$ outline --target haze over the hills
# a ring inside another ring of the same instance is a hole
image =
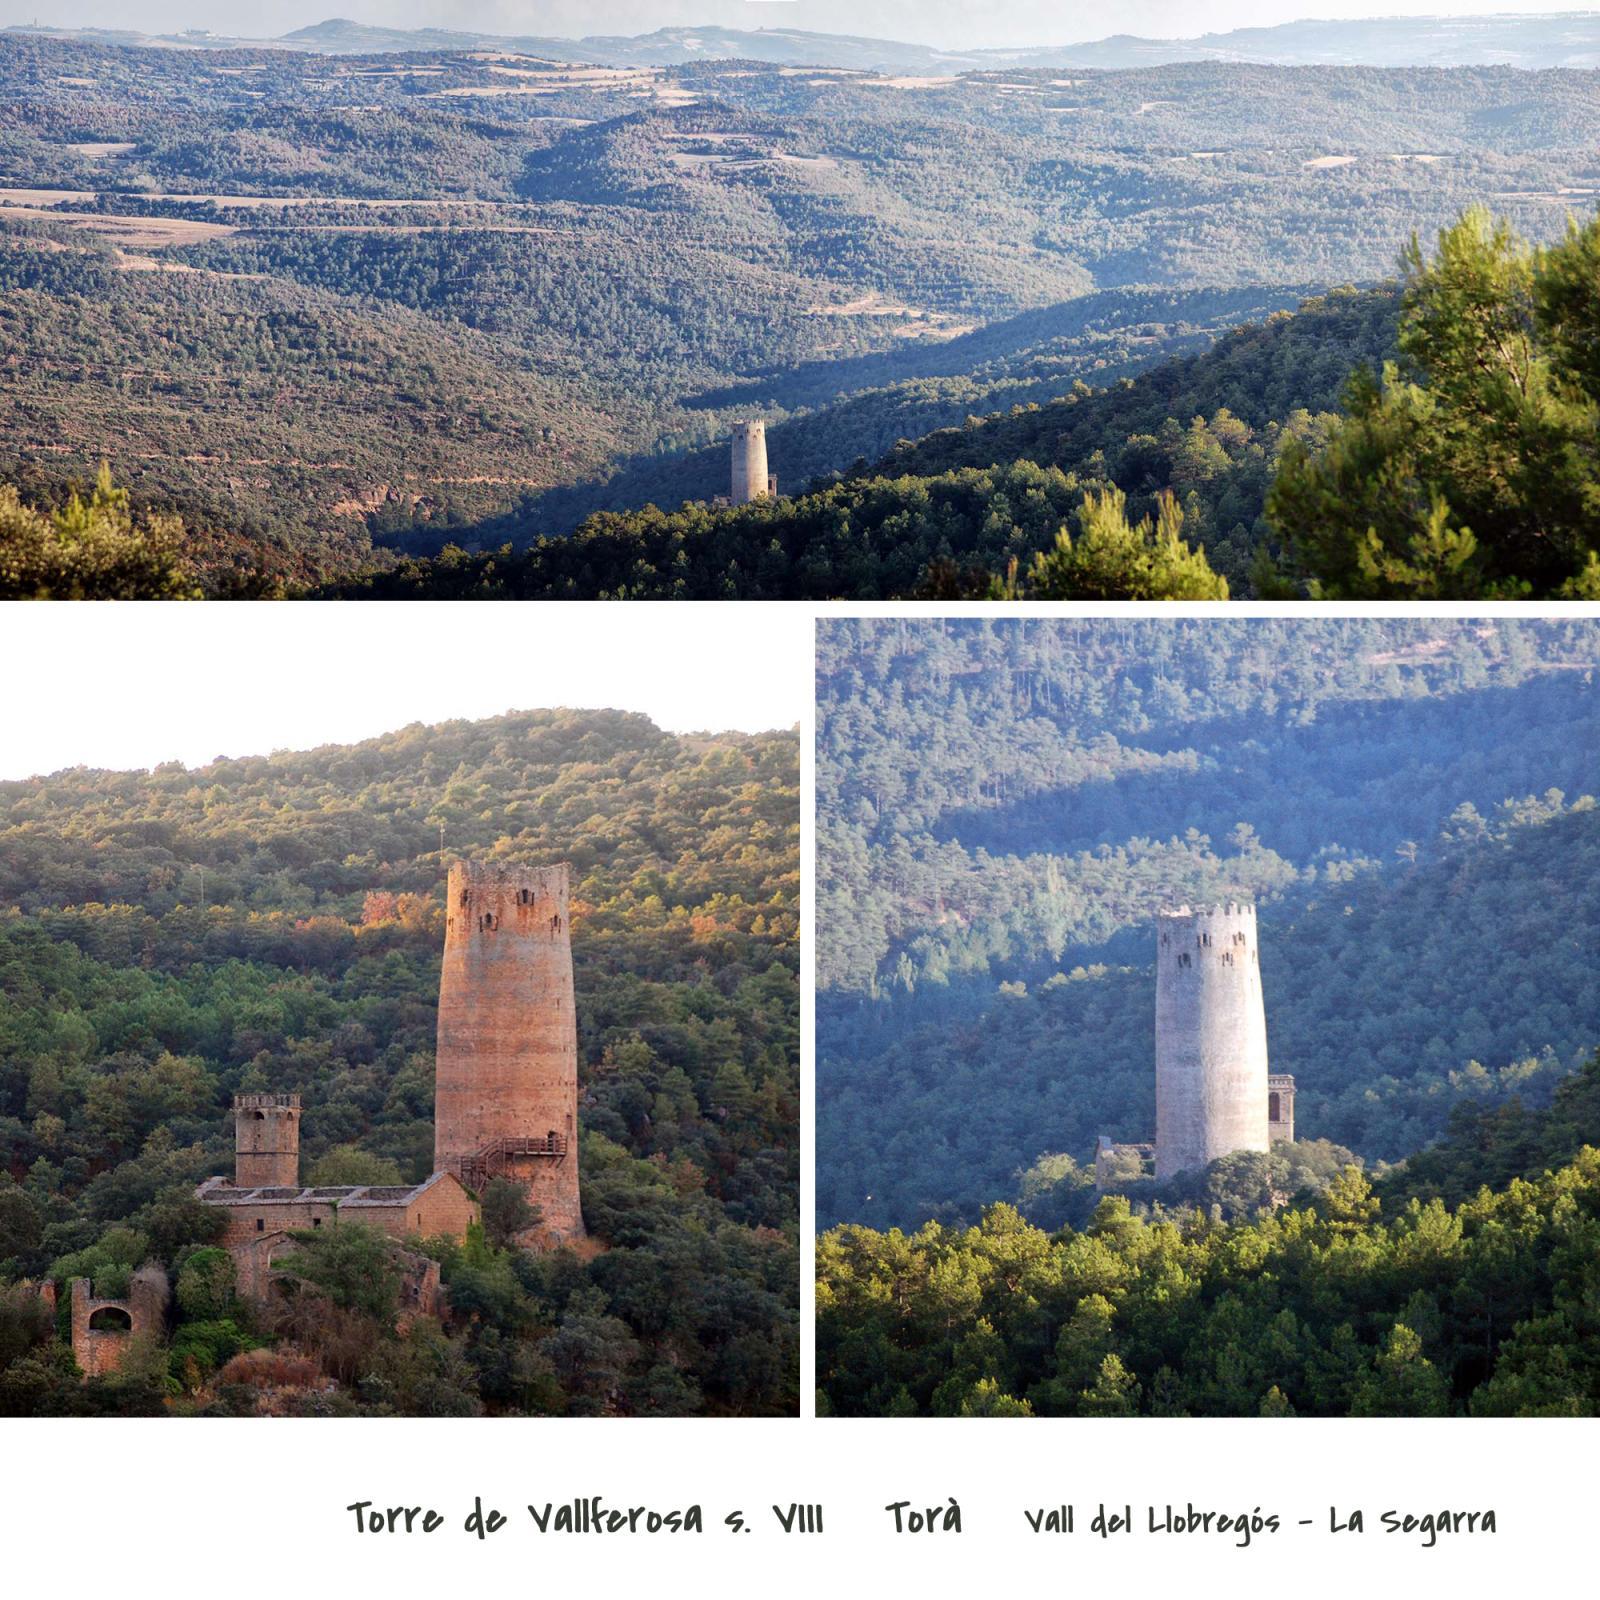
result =
[[[862,599],[1003,587],[1100,491],[1125,495],[1134,526],[1170,496],[1208,570],[1183,576],[1187,599],[1260,593],[1262,583],[1376,583],[1363,566],[1335,575],[1350,497],[1333,496],[1338,533],[1306,570],[1272,576],[1310,511],[1271,512],[1280,460],[1329,461],[1352,373],[1394,354],[1405,332],[1390,281],[1407,239],[1433,240],[1479,205],[1506,219],[1505,252],[1555,242],[1600,200],[1600,16],[1293,24],[1250,35],[959,53],[827,33],[694,29],[577,40],[399,31],[329,19],[274,43],[20,29],[0,35],[1,490],[30,559],[3,580],[28,595],[127,592],[133,575],[66,576],[48,520],[106,462],[103,519],[139,518],[140,593]],[[1600,584],[1581,493],[1556,506],[1473,501],[1474,577],[1494,594]],[[728,430],[754,413],[767,424],[780,498],[754,512],[713,506],[727,484]],[[1590,399],[1572,378],[1571,462],[1591,461]],[[1562,471],[1526,473],[1529,491],[1567,483]],[[1558,436],[1541,416],[1528,448]]]
[[[1180,0],[1133,0],[1116,5],[1100,0],[1067,11],[1045,0],[864,0],[537,0],[341,0],[342,16],[365,27],[570,39],[644,34],[659,30],[791,30],[896,41],[943,50],[1017,49],[1085,43],[1113,35],[1168,42],[1194,38],[1195,11]],[[328,21],[327,0],[269,0],[251,9],[249,26],[241,31],[239,9],[218,0],[35,0],[18,0],[8,20],[13,24],[173,33],[194,29],[265,40]],[[1233,30],[1267,28],[1299,23],[1308,15],[1345,22],[1372,17],[1372,0],[1218,0],[1205,11],[1209,42]],[[1462,18],[1581,16],[1581,10],[1548,6],[1548,0],[1455,0],[1446,17],[1413,16],[1412,21],[1457,32]],[[1244,51],[1260,41],[1238,41]]]

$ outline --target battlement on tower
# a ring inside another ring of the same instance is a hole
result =
[[[1198,908],[1183,906],[1158,913],[1158,953],[1164,965],[1177,974],[1196,973],[1207,967],[1245,969],[1259,965],[1255,907],[1234,902]]]
[[[539,888],[542,892],[567,894],[570,876],[570,866],[567,862],[542,866],[514,863],[485,863],[458,859],[452,863],[449,872],[450,880],[468,888],[490,893],[513,891],[525,887]]]
[[[1226,922],[1254,928],[1256,921],[1256,907],[1252,904],[1229,901],[1222,903],[1192,907],[1186,904],[1160,910],[1158,914],[1158,925],[1191,924],[1197,926]]]
[[[509,929],[531,936],[544,932],[556,939],[567,933],[570,870],[567,864],[542,867],[457,861],[449,869],[447,893],[447,938],[456,931],[490,934]]]

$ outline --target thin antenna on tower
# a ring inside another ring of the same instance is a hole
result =
[[[439,852],[442,858],[445,852],[445,823],[441,820],[439,827]]]

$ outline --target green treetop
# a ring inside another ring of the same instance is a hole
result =
[[[1570,226],[1565,240],[1547,249],[1533,248],[1478,206],[1441,233],[1437,252],[1427,260],[1414,237],[1403,257],[1405,279],[1398,363],[1386,363],[1380,380],[1364,369],[1352,378],[1345,400],[1347,415],[1316,454],[1299,441],[1287,441],[1266,509],[1316,598],[1600,598],[1600,218]]]

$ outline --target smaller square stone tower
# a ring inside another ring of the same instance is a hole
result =
[[[1295,1078],[1288,1074],[1270,1074],[1268,1079],[1269,1131],[1271,1142],[1294,1141],[1294,1112]]]
[[[300,1095],[287,1093],[248,1093],[234,1095],[236,1131],[236,1184],[239,1189],[298,1188]]]

